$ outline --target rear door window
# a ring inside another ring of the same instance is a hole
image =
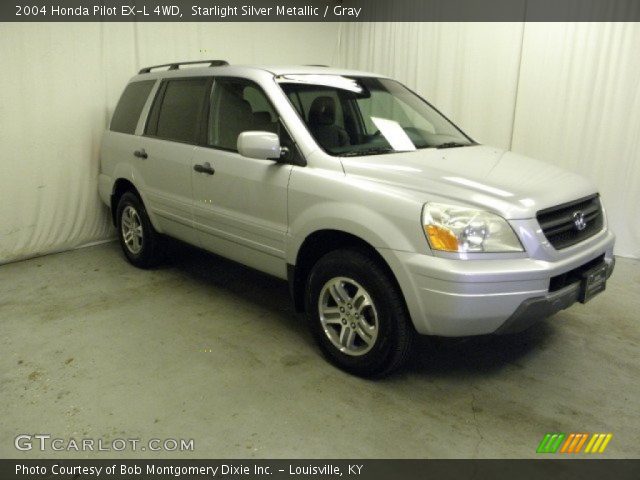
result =
[[[203,108],[207,95],[210,79],[206,78],[186,78],[166,81],[158,96],[151,113],[146,133],[149,135],[168,140],[189,143],[197,143]]]
[[[125,89],[118,103],[113,115],[110,126],[111,131],[129,134],[134,134],[141,113],[151,90],[155,84],[155,80],[142,81],[130,83]]]

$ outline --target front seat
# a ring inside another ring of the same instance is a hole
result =
[[[312,134],[318,143],[324,148],[330,150],[339,147],[345,146],[351,144],[346,130],[335,124],[336,114],[336,106],[335,101],[332,97],[326,96],[319,96],[312,102],[309,113],[309,127]]]
[[[265,111],[259,111],[257,112],[253,112],[253,128],[258,131],[265,131],[274,133],[278,133],[277,123],[272,121],[270,113]]]
[[[237,140],[240,133],[248,130],[252,130],[254,120],[250,104],[239,96],[229,93],[222,96],[218,109],[219,129],[217,146],[234,150],[237,148]]]

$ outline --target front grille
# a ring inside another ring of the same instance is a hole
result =
[[[545,236],[555,249],[563,249],[587,239],[603,229],[603,215],[599,195],[595,194],[591,196],[546,209],[537,212],[537,219]],[[576,215],[584,215],[585,226],[581,231],[576,224]]]

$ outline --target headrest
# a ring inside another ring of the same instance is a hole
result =
[[[261,111],[257,112],[253,113],[255,119],[257,123],[264,124],[271,123],[272,121],[270,113],[265,111]]]
[[[247,100],[240,98],[237,99],[238,104],[237,108],[238,107],[241,111],[243,115],[248,115],[252,114],[252,109],[250,104]]]
[[[335,101],[332,97],[326,96],[320,96],[315,99],[310,107],[309,116],[309,123],[316,125],[332,125],[335,123],[336,111],[336,106]]]

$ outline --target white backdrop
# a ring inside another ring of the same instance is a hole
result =
[[[538,158],[583,174],[592,179],[600,189],[611,226],[618,236],[615,254],[640,258],[640,76],[640,24],[633,23],[351,23],[342,25],[340,64],[348,67],[371,70],[397,78],[427,98],[476,140]]]
[[[107,213],[97,197],[98,155],[101,135],[128,79],[143,66],[175,61],[222,58],[234,63],[283,64],[333,63],[336,53],[339,24],[303,23],[148,24],[119,23],[5,23],[0,25],[0,91],[2,96],[0,102],[0,263],[71,248],[108,238],[113,235]]]

